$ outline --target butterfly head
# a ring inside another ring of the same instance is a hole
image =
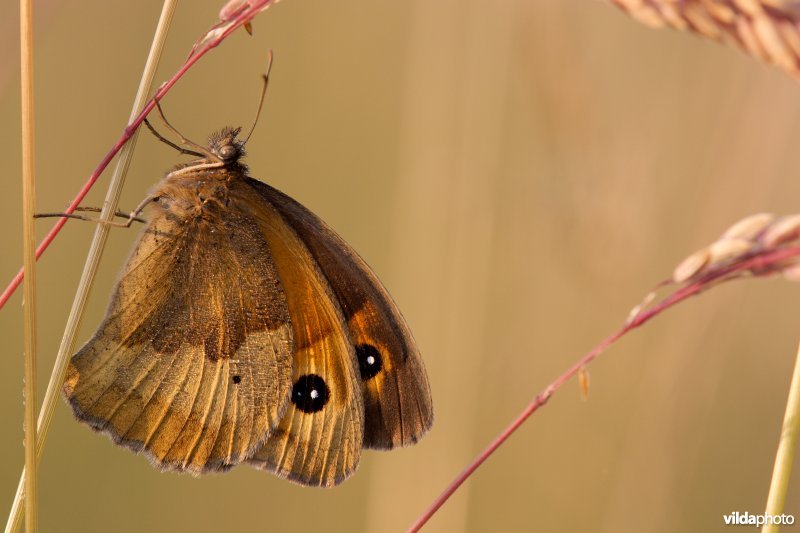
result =
[[[225,165],[228,166],[236,163],[245,155],[244,142],[238,139],[241,128],[226,127],[210,136],[208,147],[209,151]]]

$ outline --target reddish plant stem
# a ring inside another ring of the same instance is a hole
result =
[[[622,327],[603,340],[552,382],[532,400],[518,416],[460,473],[409,528],[408,533],[418,532],[453,494],[473,473],[483,463],[535,412],[542,406],[546,404],[552,395],[566,382],[628,332],[643,325],[660,313],[692,296],[696,295],[713,286],[716,282],[727,281],[735,276],[750,271],[769,273],[775,273],[782,262],[793,257],[800,255],[800,247],[788,247],[757,254],[727,267],[711,273],[689,285],[679,288],[655,305],[636,314]]]
[[[156,101],[164,97],[174,84],[202,57],[208,52],[217,46],[235,30],[249,22],[261,11],[272,4],[275,0],[255,0],[248,4],[246,9],[241,8],[236,11],[236,16],[220,34],[214,37],[192,52],[180,69],[166,82],[159,87],[155,94],[135,120],[126,127],[120,137],[98,165],[66,209],[67,214],[73,213],[113,158],[130,138],[146,117],[155,106]],[[60,217],[35,250],[37,261],[62,229],[68,219]],[[21,268],[0,296],[0,310],[22,282],[24,276],[23,269]],[[212,27],[210,31],[220,27],[219,23]]]

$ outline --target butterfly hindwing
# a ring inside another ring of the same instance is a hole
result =
[[[157,197],[154,216],[140,237],[117,286],[105,319],[93,337],[71,358],[63,390],[77,417],[121,444],[144,453],[160,468],[201,472],[225,469],[248,458],[265,440],[270,431],[276,427],[288,403],[291,387],[292,332],[287,305],[268,249],[254,220],[232,206],[223,218],[210,211],[202,218],[191,218],[181,209],[195,191],[186,192],[178,183],[165,184]]]
[[[323,221],[293,199],[260,181],[250,178],[248,182],[278,211],[283,219],[299,236],[327,281],[345,317],[351,342],[357,355],[365,413],[364,446],[368,448],[388,449],[415,443],[431,426],[433,419],[431,396],[424,365],[406,322],[384,287],[363,259]]]

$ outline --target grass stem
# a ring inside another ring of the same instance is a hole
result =
[[[793,462],[797,444],[798,432],[800,432],[800,346],[797,354],[784,417],[781,434],[775,460],[765,513],[774,516],[779,515],[783,513]],[[777,533],[780,528],[778,524],[764,524],[762,532]]]
[[[34,116],[33,55],[33,27],[32,0],[20,0],[21,93],[22,122],[21,126],[22,148],[22,207],[23,259],[25,278],[23,302],[24,340],[24,410],[25,484],[24,494],[26,507],[25,520],[25,529],[27,533],[34,533],[37,529],[36,420],[36,293],[35,261],[36,237],[34,220],[35,206],[35,139]]]
[[[60,395],[68,357],[73,351],[84,308],[108,234],[109,224],[97,224],[84,269],[75,297],[46,392],[38,422],[38,438],[35,446],[30,447],[31,453],[36,450],[33,461],[29,463],[26,456],[26,466],[23,476],[26,480],[35,469],[42,451],[46,434],[54,412],[57,399]],[[146,105],[175,8],[178,0],[165,0],[155,35],[132,109],[131,120],[135,118]],[[113,218],[135,144],[136,134],[122,149],[109,186],[100,217],[109,220]],[[22,510],[22,483],[19,484],[6,527],[7,533],[18,530]],[[26,271],[26,287],[31,283]],[[25,506],[31,505],[26,494]],[[33,211],[28,218],[33,224]],[[26,522],[31,513],[26,512]],[[26,304],[29,299],[26,292]]]
[[[677,289],[657,303],[647,308],[636,307],[637,311],[630,316],[623,326],[600,342],[532,399],[529,403],[482,452],[477,455],[462,472],[457,475],[454,479],[406,531],[409,533],[417,533],[477,469],[511,436],[568,381],[624,336],[635,329],[642,326],[663,312],[693,296],[698,295],[721,282],[739,279],[746,273],[752,274],[757,272],[762,276],[778,272],[800,255],[800,245],[773,249],[761,249],[756,253],[747,255],[740,260],[712,271]],[[794,400],[796,404],[800,399],[800,367],[796,367],[792,390],[798,395]],[[797,424],[797,410],[794,410],[792,421]],[[796,427],[792,438],[796,438]],[[794,439],[790,447],[794,450]],[[644,302],[650,302],[649,296]]]

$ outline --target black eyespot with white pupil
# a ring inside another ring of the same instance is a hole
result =
[[[328,402],[330,395],[330,391],[323,378],[315,374],[307,374],[299,378],[293,386],[291,399],[298,409],[306,413],[312,413],[320,411]]]
[[[363,380],[367,380],[370,379],[376,375],[382,370],[383,364],[381,355],[379,351],[376,347],[369,344],[360,344],[355,347],[358,360],[360,373]]]

